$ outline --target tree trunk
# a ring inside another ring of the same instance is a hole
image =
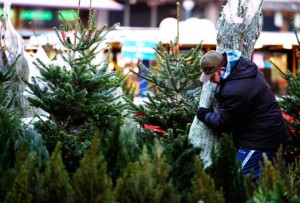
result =
[[[233,49],[240,50],[245,58],[251,59],[251,57],[256,41],[260,34],[262,25],[261,18],[261,9],[263,0],[228,0],[227,4],[224,6],[217,23],[217,50],[221,52]],[[218,134],[210,129],[195,117],[189,132],[189,141],[195,147],[200,147],[201,149],[200,156],[203,162],[205,168],[211,165],[211,150],[219,145]],[[215,110],[217,110],[217,106],[214,93],[216,90],[217,86],[211,82],[207,82],[203,84],[199,105],[199,107],[209,107],[213,106]]]

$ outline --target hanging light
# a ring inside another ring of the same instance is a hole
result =
[[[274,25],[278,27],[281,27],[283,24],[283,17],[281,12],[280,11],[276,11],[274,17]]]
[[[185,11],[185,20],[189,18],[190,18],[191,15],[191,11],[194,7],[195,6],[195,2],[192,0],[184,0],[183,3],[183,7]]]
[[[183,3],[183,7],[186,11],[190,11],[194,8],[195,4],[196,3],[192,0],[184,0]]]

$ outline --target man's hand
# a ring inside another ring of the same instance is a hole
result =
[[[210,112],[214,112],[212,111],[214,110],[206,108],[202,107],[200,107],[197,111],[196,115],[197,113],[197,118],[201,121],[203,122],[206,114]]]

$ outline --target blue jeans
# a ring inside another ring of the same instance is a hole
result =
[[[237,153],[237,159],[241,164],[241,169],[242,169],[245,176],[249,175],[252,169],[254,172],[254,180],[252,181],[256,182],[260,175],[260,163],[263,164],[263,156],[262,158],[263,153],[265,153],[270,161],[273,161],[274,157],[276,157],[277,150],[255,150],[243,149],[239,149]]]

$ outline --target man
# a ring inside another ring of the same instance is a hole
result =
[[[204,122],[207,126],[225,133],[232,133],[234,144],[238,148],[237,158],[241,163],[241,167],[245,175],[249,174],[252,169],[254,170],[254,178],[257,179],[260,173],[260,167],[259,162],[262,161],[262,154],[265,153],[271,161],[275,157],[280,145],[285,145],[288,137],[288,130],[283,118],[278,104],[272,92],[270,87],[258,69],[256,64],[244,58],[239,50],[232,50],[222,53],[212,50],[205,54],[201,60],[201,67],[203,72],[200,78],[200,82],[205,82],[210,81],[218,84],[218,91],[216,97],[219,104],[218,112],[208,108],[200,107],[197,111],[197,117],[200,121]]]

